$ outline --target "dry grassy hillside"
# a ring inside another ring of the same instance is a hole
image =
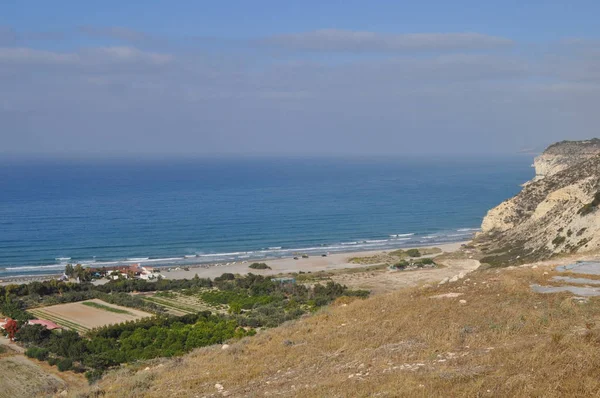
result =
[[[549,267],[478,271],[455,283],[407,289],[345,304],[342,300],[336,305],[317,314],[233,343],[226,350],[219,346],[198,350],[182,358],[155,361],[121,369],[107,376],[89,392],[78,396],[129,397],[263,397],[267,396],[328,397],[433,397],[437,396],[498,397],[502,396],[587,397],[600,395],[600,354],[600,298],[575,300],[568,294],[543,295],[530,292],[529,283],[552,284],[548,280],[556,273]]]

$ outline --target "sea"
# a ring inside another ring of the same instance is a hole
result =
[[[96,267],[136,263],[159,266],[246,261],[293,256],[298,253],[317,255],[328,253],[387,249],[438,244],[469,240],[478,229],[487,210],[519,192],[521,184],[533,177],[532,156],[399,156],[395,157],[284,158],[280,157],[226,157],[202,159],[0,160],[0,277],[59,274],[67,263]]]

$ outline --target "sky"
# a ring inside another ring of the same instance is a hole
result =
[[[445,1],[314,1],[241,1],[160,1],[0,0],[0,156],[168,156],[250,155],[463,154],[507,154],[540,151],[554,141],[598,137],[600,90],[600,1]]]

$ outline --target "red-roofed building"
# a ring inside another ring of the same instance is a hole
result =
[[[41,325],[45,327],[49,330],[61,329],[61,326],[58,325],[53,322],[46,320],[37,319],[33,320],[29,320],[28,323],[30,325]]]

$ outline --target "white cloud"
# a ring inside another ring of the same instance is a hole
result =
[[[323,29],[310,32],[272,36],[263,40],[264,43],[287,48],[301,50],[359,52],[387,52],[465,50],[487,49],[510,46],[514,43],[511,39],[475,33],[425,33],[403,34],[391,34],[371,32],[330,29]]]
[[[39,65],[48,64],[73,64],[79,62],[80,58],[77,54],[69,53],[63,53],[39,50],[28,48],[0,48],[0,64],[4,63],[27,64],[35,64]]]
[[[6,47],[0,49],[0,65],[5,64],[48,65],[94,66],[115,64],[134,63],[156,65],[163,65],[168,63],[173,59],[172,55],[159,53],[142,51],[131,47],[104,47],[84,49],[77,52],[59,52],[47,51],[21,47],[19,48]]]

